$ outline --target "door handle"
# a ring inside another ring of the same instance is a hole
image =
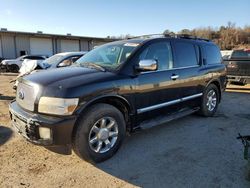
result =
[[[175,80],[179,78],[179,75],[175,75],[175,74],[170,77],[172,78],[170,79]]]

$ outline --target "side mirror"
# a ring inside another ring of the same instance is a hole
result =
[[[156,60],[152,59],[152,60],[150,59],[148,60],[141,60],[139,63],[139,67],[138,65],[137,70],[142,72],[151,71],[156,71],[158,68],[158,64]]]

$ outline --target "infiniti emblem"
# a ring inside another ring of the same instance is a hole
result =
[[[18,93],[18,95],[19,99],[23,100],[24,98],[24,93],[21,89]]]

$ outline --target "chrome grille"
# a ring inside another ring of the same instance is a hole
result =
[[[22,107],[30,111],[34,111],[34,103],[36,98],[34,90],[35,89],[31,86],[23,83],[19,83],[17,88],[16,99],[17,103]]]

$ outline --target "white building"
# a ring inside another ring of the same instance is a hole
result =
[[[95,46],[103,44],[112,41],[111,39],[105,38],[86,37],[82,36],[73,36],[70,34],[65,35],[45,34],[40,31],[36,33],[23,32],[9,31],[6,29],[0,29],[0,58],[16,58],[22,55],[45,55],[50,56],[57,53],[69,51],[86,51],[90,50]]]

